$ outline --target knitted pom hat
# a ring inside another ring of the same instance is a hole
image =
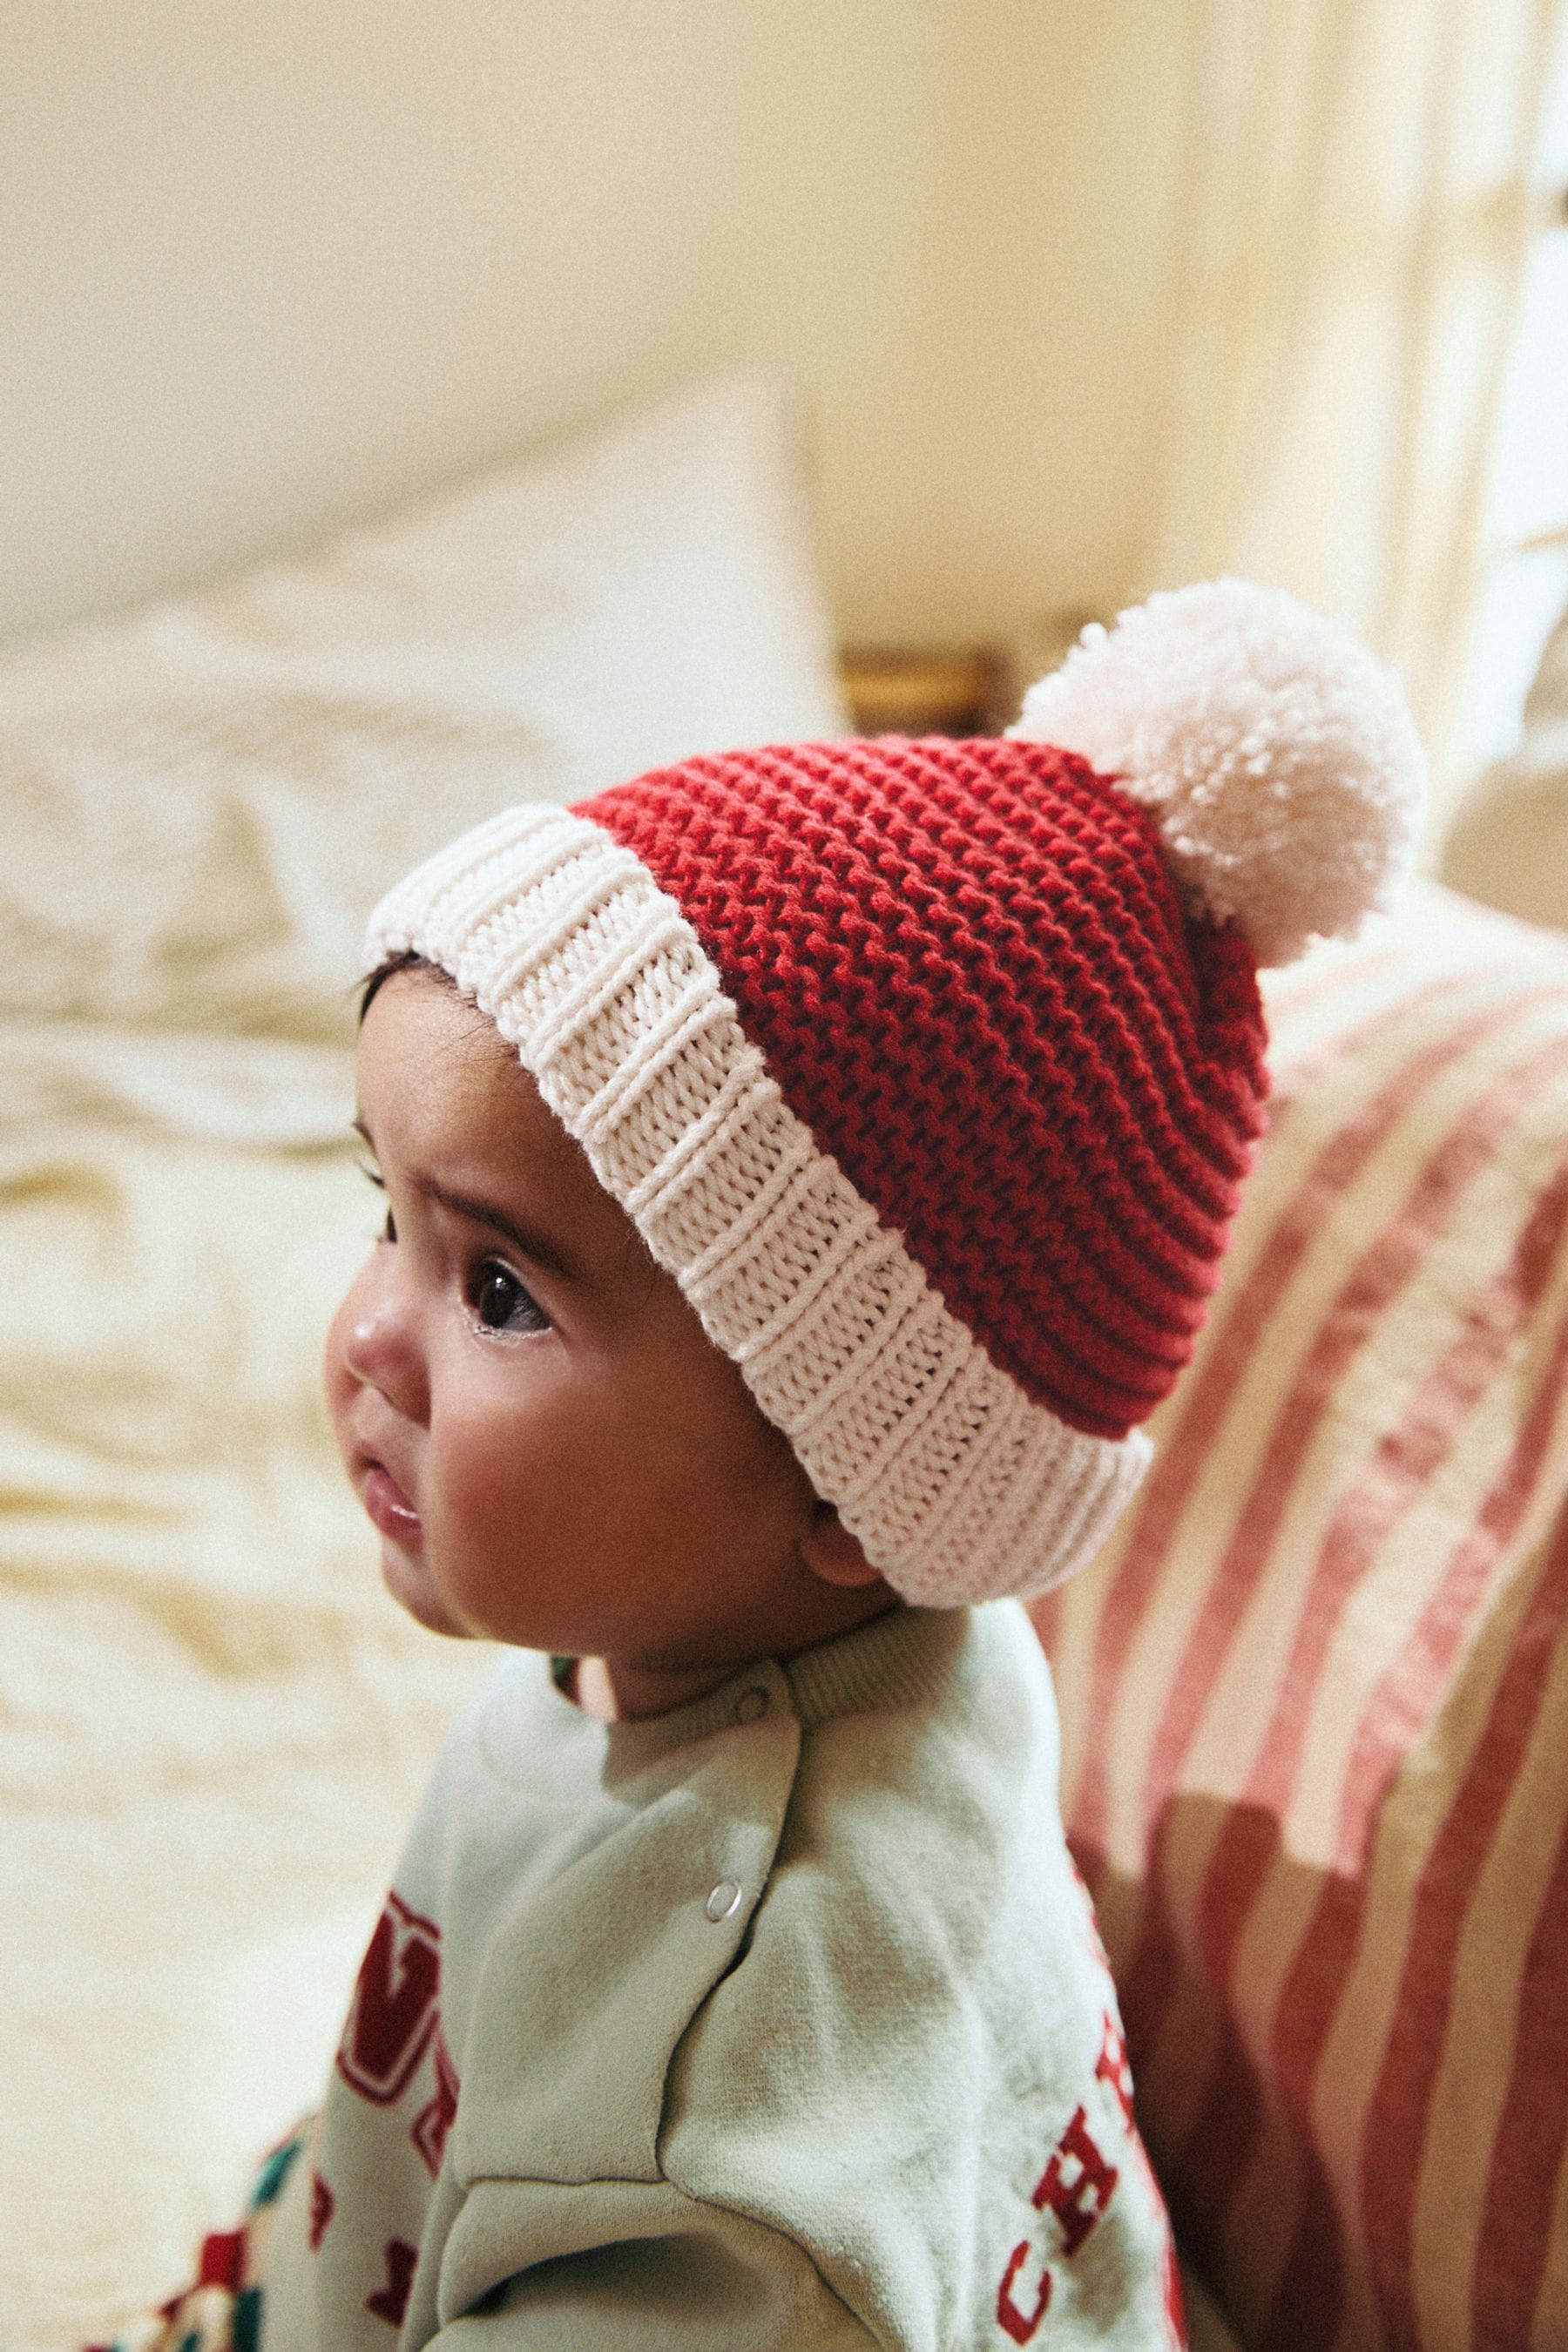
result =
[[[1267,1091],[1257,963],[1289,959],[1310,935],[1352,929],[1411,848],[1421,752],[1396,683],[1350,635],[1279,593],[1226,582],[1160,596],[1082,644],[1032,695],[1008,740],[844,740],[693,758],[566,809],[521,806],[478,826],[388,894],[369,926],[370,965],[410,950],[446,969],[511,1043],[561,1120],[874,1563],[906,1599],[931,1606],[1043,1591],[1089,1557],[1139,1480],[1149,1451],[1139,1424],[1188,1359],[1215,1281]]]

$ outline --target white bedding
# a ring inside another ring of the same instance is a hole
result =
[[[372,1224],[372,1200],[345,1142],[353,1076],[347,1052],[268,1041],[121,1035],[21,1023],[0,1028],[0,1211],[7,1277],[0,1291],[0,1783],[7,1906],[5,2100],[0,2104],[0,2263],[9,2284],[8,2346],[64,2346],[63,2317],[100,2326],[137,2296],[155,2300],[178,2280],[199,2229],[223,2220],[247,2162],[312,2095],[404,1819],[444,1721],[476,1677],[477,1655],[420,1635],[380,1592],[368,1533],[339,1475],[315,1391],[321,1328]]]
[[[443,1727],[487,1661],[415,1629],[381,1591],[374,1536],[341,1480],[318,1391],[324,1325],[376,1219],[352,1144],[352,983],[368,905],[407,859],[507,799],[578,792],[697,746],[833,732],[843,724],[794,501],[784,418],[773,395],[742,384],[682,400],[594,446],[216,596],[61,640],[0,663],[0,769],[9,834],[0,881],[0,1883],[5,1888],[0,2065],[0,2344],[6,2352],[67,2352],[183,2283],[200,2231],[225,2223],[252,2159],[314,2097],[403,1828]]]

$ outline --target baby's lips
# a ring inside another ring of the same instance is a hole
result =
[[[418,1543],[422,1523],[409,1498],[380,1461],[367,1459],[360,1485],[361,1501],[369,1517],[381,1534],[405,1546]]]

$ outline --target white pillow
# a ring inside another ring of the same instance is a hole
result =
[[[479,816],[517,799],[571,799],[695,751],[842,732],[826,619],[808,563],[784,403],[772,387],[741,379],[684,394],[567,454],[494,476],[437,505],[207,593],[29,645],[0,661],[0,774],[7,813],[0,886],[0,1012],[321,1037],[343,1034],[365,913],[385,884]]]

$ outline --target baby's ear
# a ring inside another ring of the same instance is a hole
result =
[[[815,1503],[812,1519],[801,1543],[807,1568],[822,1581],[841,1588],[863,1587],[879,1581],[879,1573],[868,1561],[858,1539],[844,1527],[834,1506],[819,1500]]]

